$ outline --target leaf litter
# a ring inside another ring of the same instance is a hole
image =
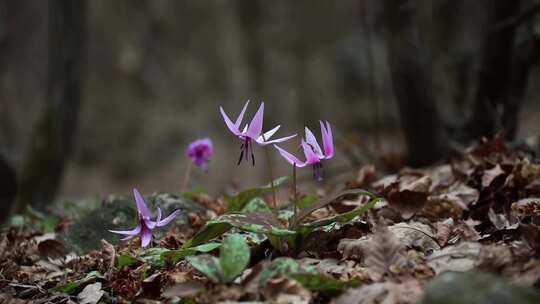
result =
[[[0,301],[11,303],[206,303],[255,301],[273,303],[417,303],[430,298],[431,287],[448,273],[490,272],[517,286],[536,289],[540,283],[540,162],[527,152],[509,149],[498,136],[481,142],[447,163],[419,170],[406,168],[386,176],[372,165],[364,166],[353,180],[347,182],[342,190],[318,200],[313,195],[305,194],[294,226],[284,227],[282,221],[291,218],[290,201],[284,202],[278,221],[266,207],[268,188],[249,189],[234,197],[214,198],[201,192],[190,196],[206,213],[190,213],[188,218],[193,228],[183,230],[176,227],[156,240],[152,248],[144,250],[136,240],[117,245],[102,239],[101,247],[83,254],[71,252],[64,239],[28,225],[2,229],[0,239]]]

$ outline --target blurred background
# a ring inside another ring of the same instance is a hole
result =
[[[390,170],[406,165],[425,166],[446,158],[483,136],[492,136],[500,131],[506,140],[534,148],[540,133],[540,96],[538,60],[540,53],[540,1],[531,0],[345,0],[337,1],[307,0],[295,1],[229,0],[182,1],[170,0],[129,0],[57,1],[0,0],[0,182],[2,211],[5,215],[15,201],[20,211],[27,203],[42,209],[55,198],[72,198],[127,193],[135,186],[146,192],[160,191],[179,192],[187,161],[185,150],[190,141],[207,136],[214,141],[215,155],[206,174],[195,170],[191,184],[217,195],[236,188],[257,186],[268,181],[263,149],[255,147],[257,166],[236,165],[241,143],[227,130],[218,110],[220,104],[234,120],[246,100],[252,101],[246,117],[250,120],[261,100],[266,102],[264,130],[281,123],[279,137],[302,132],[307,125],[320,137],[318,119],[332,122],[338,155],[325,164],[328,184],[355,176],[362,164],[373,163]],[[274,176],[290,174],[288,165],[273,152]],[[293,139],[282,146],[292,152],[298,148],[298,139]],[[303,181],[310,183],[311,169],[303,169]]]

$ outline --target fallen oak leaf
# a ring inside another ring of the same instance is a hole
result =
[[[101,289],[102,287],[102,283],[100,282],[96,282],[86,286],[77,296],[78,299],[80,304],[95,304],[99,302],[102,297],[104,293],[105,292]]]
[[[406,262],[404,254],[404,247],[403,245],[388,228],[385,224],[379,224],[375,229],[375,233],[370,241],[370,245],[366,251],[366,255],[365,262],[373,275],[375,280],[379,280],[386,274],[391,274],[397,272]]]
[[[428,197],[428,193],[431,183],[431,178],[426,175],[419,178],[413,177],[401,177],[395,182],[383,190],[383,194],[387,199],[391,208],[401,213],[402,217],[406,219],[411,217],[425,206]]]

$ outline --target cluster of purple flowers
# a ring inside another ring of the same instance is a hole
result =
[[[240,127],[245,112],[250,101],[247,101],[240,113],[234,124],[221,106],[220,109],[221,113],[226,124],[230,131],[242,141],[240,157],[238,163],[240,164],[243,158],[248,162],[250,154],[253,166],[255,161],[252,146],[254,142],[261,145],[273,144],[283,158],[292,165],[297,167],[312,166],[314,170],[314,176],[318,181],[322,180],[322,161],[332,158],[334,154],[334,147],[331,127],[329,122],[320,122],[323,150],[319,145],[313,133],[309,128],[305,127],[305,139],[301,138],[301,147],[305,156],[305,160],[301,161],[297,157],[278,146],[274,144],[283,142],[296,136],[296,134],[272,140],[269,139],[277,132],[281,125],[279,125],[268,131],[262,134],[263,119],[264,113],[264,103],[261,104],[250,124],[246,124],[240,132]]]
[[[247,101],[234,123],[220,106],[220,112],[229,130],[242,141],[238,165],[244,160],[249,162],[250,157],[254,167],[255,163],[253,148],[254,143],[262,146],[272,144],[286,161],[296,167],[304,167],[308,165],[313,167],[315,180],[322,180],[322,161],[332,158],[334,154],[334,148],[332,132],[329,122],[320,122],[321,134],[323,147],[322,150],[313,133],[309,128],[305,127],[305,138],[301,139],[300,147],[302,148],[305,158],[304,162],[275,144],[284,142],[296,136],[296,134],[271,140],[269,139],[280,129],[279,125],[263,133],[264,102],[260,104],[259,108],[251,122],[240,129],[245,112],[249,104]],[[124,235],[126,241],[140,235],[142,248],[148,246],[152,240],[152,230],[166,225],[172,221],[179,214],[180,210],[175,211],[162,220],[161,208],[157,207],[157,217],[155,221],[150,220],[151,214],[143,198],[137,189],[133,189],[138,215],[138,224],[133,230],[108,230],[111,232]],[[214,153],[212,141],[208,138],[194,140],[188,147],[186,154],[197,167],[206,170],[210,159]]]

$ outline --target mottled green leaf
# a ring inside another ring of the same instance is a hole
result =
[[[267,282],[269,280],[274,277],[278,275],[282,275],[290,273],[298,272],[300,268],[299,263],[294,259],[287,257],[279,257],[274,260],[261,272],[259,280],[260,285],[264,286]]]
[[[296,204],[297,207],[301,209],[309,207],[312,204],[317,201],[317,196],[313,195],[307,195],[300,199]]]
[[[165,252],[160,255],[164,260],[169,259],[174,263],[178,262],[178,261],[187,256],[196,254],[197,252],[201,252],[206,253],[220,247],[222,245],[219,243],[208,243],[197,246],[176,250],[170,250]]]
[[[260,212],[263,213],[270,213],[272,212],[264,200],[258,197],[255,197],[247,203],[244,207],[240,212],[245,214],[252,213]]]
[[[60,286],[55,287],[48,290],[50,292],[58,292],[68,294],[73,294],[77,290],[80,285],[81,282],[79,281],[72,281]]]
[[[188,248],[191,246],[197,246],[207,242],[212,239],[221,235],[226,232],[232,227],[229,223],[225,222],[212,222],[208,221],[203,229],[196,234],[193,239],[183,245],[182,248]]]
[[[260,188],[255,188],[246,190],[241,192],[234,197],[230,198],[228,201],[227,212],[237,212],[242,210],[246,204],[254,198],[264,193],[271,191],[271,184],[264,186]],[[274,187],[278,187],[282,184],[287,180],[286,176],[274,179]]]
[[[379,197],[371,200],[367,203],[348,212],[322,219],[309,223],[301,225],[300,229],[303,234],[313,231],[313,229],[335,223],[346,223],[352,220],[356,217],[365,213],[375,206],[375,204],[379,201]]]
[[[237,234],[232,234],[225,238],[220,249],[220,255],[219,260],[223,276],[226,282],[234,280],[248,265],[250,258],[250,249],[247,244],[244,236]]]
[[[221,270],[219,261],[216,257],[206,254],[194,256],[189,256],[185,259],[196,269],[207,276],[208,278],[217,283],[224,282],[223,275]]]
[[[207,226],[226,223],[241,230],[259,233],[263,233],[277,236],[290,235],[294,235],[296,232],[283,228],[277,227],[278,224],[271,213],[253,213],[245,214],[235,213],[233,214],[225,214],[217,217],[207,222]]]
[[[360,189],[348,189],[330,195],[320,199],[318,201],[311,204],[305,208],[300,210],[297,217],[296,222],[298,223],[304,218],[316,210],[326,206],[333,202],[337,199],[343,196],[348,195],[365,195],[371,198],[375,198],[375,195],[367,191]]]
[[[141,263],[141,261],[129,255],[118,255],[116,258],[117,265],[120,269],[121,268],[125,266],[129,266],[134,265],[138,263]]]
[[[74,294],[87,284],[94,281],[99,278],[99,279],[103,279],[104,277],[100,272],[96,271],[93,271],[89,273],[82,279],[77,280],[69,282],[63,285],[52,288],[47,291],[52,292],[57,292],[69,294]]]
[[[304,287],[313,291],[330,290],[342,290],[348,288],[355,287],[359,286],[361,282],[357,280],[342,281],[328,276],[317,273],[291,273],[287,275],[287,276],[297,281],[304,286]]]
[[[140,259],[149,264],[153,266],[156,266],[160,267],[165,265],[165,259],[163,258],[166,254],[167,252],[171,251],[171,250],[164,248],[150,248],[146,250],[140,255]]]

